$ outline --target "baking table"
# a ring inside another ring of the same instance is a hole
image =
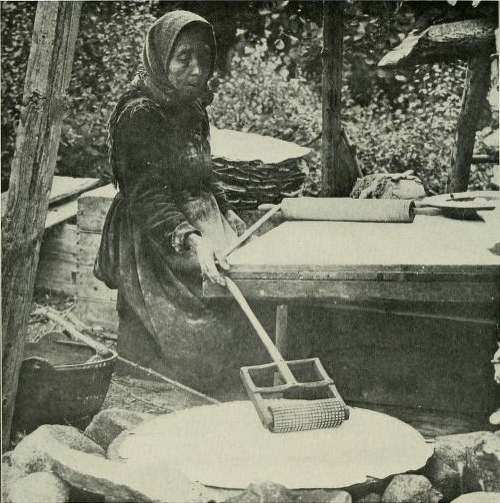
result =
[[[227,257],[231,267],[230,276],[248,299],[270,300],[277,303],[277,344],[280,349],[285,349],[287,306],[290,302],[364,304],[372,302],[405,303],[409,305],[424,303],[444,305],[479,305],[497,306],[499,295],[500,257],[498,251],[500,240],[500,208],[482,213],[486,221],[454,220],[431,212],[427,215],[417,215],[413,223],[383,223],[316,221],[287,221],[260,237],[251,240]],[[204,295],[208,297],[229,296],[228,292],[222,287],[205,282]],[[496,245],[497,255],[491,251]]]

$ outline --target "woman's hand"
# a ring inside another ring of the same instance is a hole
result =
[[[222,286],[226,285],[225,279],[218,269],[217,264],[224,270],[228,271],[230,267],[222,253],[222,251],[215,250],[212,244],[208,239],[193,233],[187,237],[187,244],[196,254],[200,267],[203,276],[208,278],[209,280]]]
[[[244,221],[240,219],[236,213],[230,209],[225,212],[225,217],[231,227],[235,232],[238,236],[242,235],[245,231],[247,227]]]

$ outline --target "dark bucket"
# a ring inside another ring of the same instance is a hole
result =
[[[99,411],[106,396],[117,359],[117,353],[112,350],[95,361],[87,362],[96,354],[93,349],[83,344],[73,342],[68,336],[59,332],[51,332],[35,343],[27,343],[25,347],[25,357],[21,368],[13,421],[13,432],[30,432],[43,424],[67,424],[83,429],[89,424],[95,414]]]

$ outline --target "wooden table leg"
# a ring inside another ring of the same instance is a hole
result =
[[[276,321],[275,344],[278,350],[286,360],[287,356],[286,354],[287,348],[287,335],[288,313],[288,304],[279,304],[276,309]],[[279,385],[283,384],[283,383],[278,372],[276,372],[274,376],[274,386]]]
[[[288,313],[288,304],[278,304],[276,311],[276,341],[275,343],[277,348],[286,359],[287,345],[287,335]]]

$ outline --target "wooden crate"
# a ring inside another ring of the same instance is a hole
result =
[[[40,250],[40,255],[37,272],[35,287],[46,289],[70,295],[76,295],[76,286],[77,264],[76,250],[77,246],[77,227],[75,224],[63,223],[49,229],[45,230]]]
[[[94,262],[99,246],[106,215],[117,192],[111,184],[86,193],[79,197],[78,202],[77,227],[77,246],[76,302],[75,311],[78,317],[86,324],[91,326],[98,325],[108,330],[117,331],[118,323],[118,316],[116,310],[117,291],[108,288],[94,276],[93,271]]]
[[[81,178],[54,176],[50,193],[49,206],[45,223],[45,229],[40,249],[35,288],[49,290],[70,295],[76,295],[77,258],[77,230],[76,219],[78,194],[82,193],[93,188],[99,184],[99,180],[94,178]],[[7,208],[8,198],[8,191],[1,194],[1,212],[3,218]]]

